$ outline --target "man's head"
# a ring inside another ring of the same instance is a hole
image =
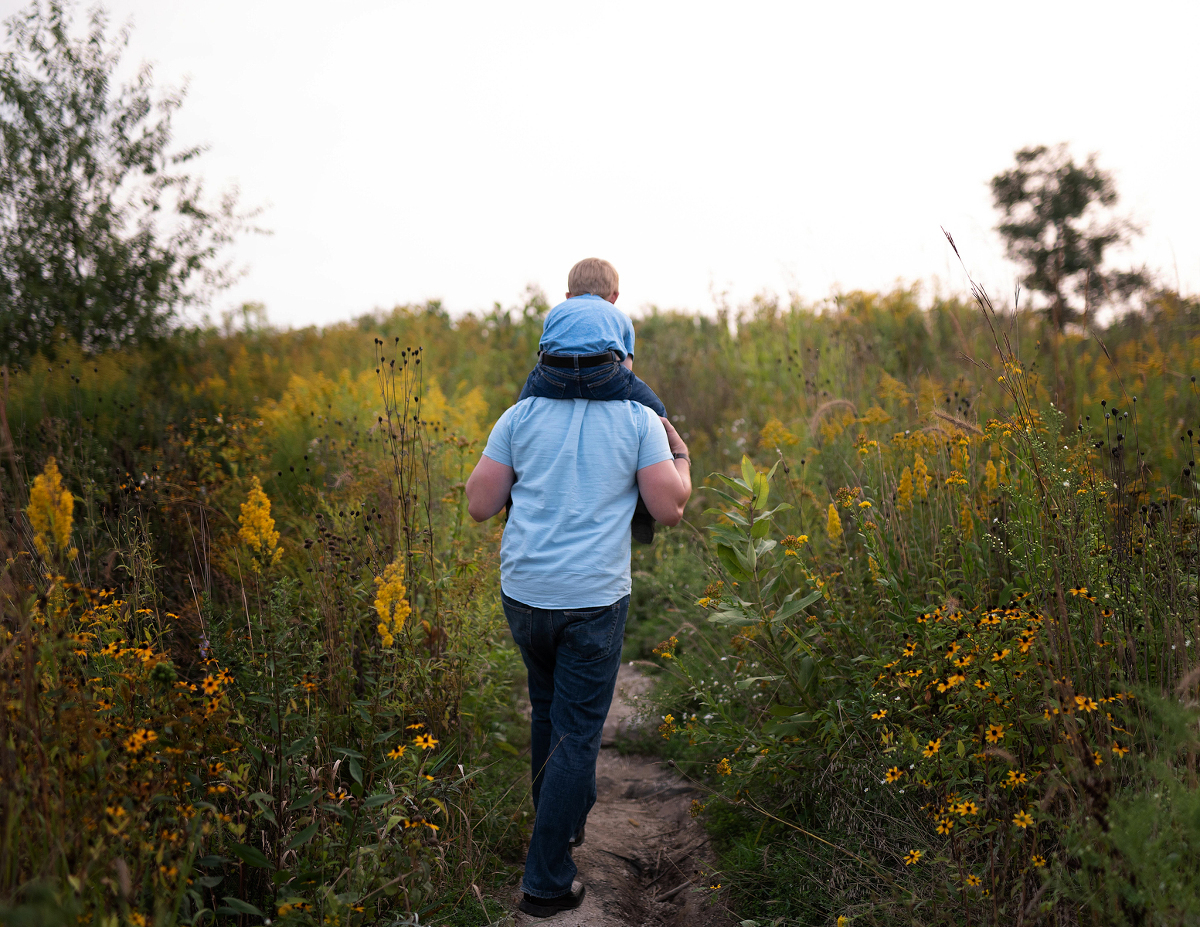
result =
[[[597,258],[587,258],[574,265],[569,272],[567,298],[589,294],[599,296],[614,304],[619,296],[619,277],[613,265],[607,261]]]

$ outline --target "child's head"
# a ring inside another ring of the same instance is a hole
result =
[[[569,272],[567,298],[588,294],[597,295],[612,303],[616,301],[619,294],[619,277],[613,265],[607,261],[597,258],[587,258],[574,265]]]

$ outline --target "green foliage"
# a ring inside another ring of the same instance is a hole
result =
[[[1150,284],[1145,272],[1104,270],[1104,252],[1127,241],[1133,229],[1128,223],[1114,220],[1099,223],[1096,210],[1116,204],[1117,195],[1112,176],[1096,167],[1094,156],[1078,166],[1063,147],[1035,146],[1017,151],[1015,167],[992,178],[991,184],[995,206],[1004,214],[998,230],[1005,240],[1009,256],[1025,267],[1024,286],[1048,298],[1051,320],[1058,330],[1105,302],[1126,297]],[[1083,301],[1084,311],[1067,301],[1072,292]]]
[[[214,206],[205,204],[201,184],[182,169],[203,152],[200,147],[171,152],[171,116],[183,101],[180,93],[155,94],[148,65],[141,69],[131,84],[116,88],[113,78],[129,33],[108,36],[105,14],[97,7],[90,15],[85,36],[73,35],[74,3],[57,0],[37,0],[7,21],[8,47],[0,58],[0,128],[4,137],[0,165],[0,363],[12,364],[55,345],[57,337],[72,339],[93,352],[161,335],[176,310],[231,279],[215,259],[241,225],[231,193]]]

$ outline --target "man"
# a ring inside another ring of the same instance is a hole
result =
[[[506,617],[527,668],[531,706],[533,801],[537,813],[523,880],[520,910],[542,918],[579,906],[585,896],[569,848],[582,842],[585,819],[596,798],[595,772],[603,724],[613,697],[630,594],[630,524],[639,492],[654,519],[669,526],[678,524],[691,491],[690,461],[685,443],[668,421],[637,402],[530,397],[506,410],[493,428],[484,452],[466,485],[469,514],[478,522],[500,513],[511,494],[512,506],[501,544],[501,594]]]

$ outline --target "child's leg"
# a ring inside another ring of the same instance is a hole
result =
[[[647,406],[661,416],[666,416],[666,411],[664,405],[654,392],[628,369],[620,364],[614,364],[588,372],[581,376],[584,398],[599,400],[632,400]]]
[[[628,398],[650,408],[659,416],[667,417],[667,413],[663,403],[650,387],[630,371],[631,379],[631,391]]]

